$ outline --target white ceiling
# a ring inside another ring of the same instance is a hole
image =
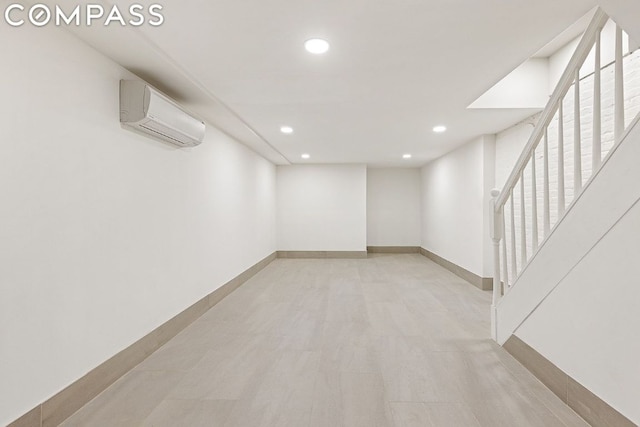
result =
[[[159,27],[94,27],[75,30],[78,36],[276,163],[366,163],[372,166],[419,166],[480,135],[499,131],[536,112],[529,109],[473,110],[465,107],[595,6],[593,0],[277,0],[174,0],[161,2],[166,23]],[[303,42],[312,37],[326,38],[332,44],[329,53],[317,57],[304,51]],[[433,134],[431,127],[443,123],[450,129],[444,134]],[[296,130],[292,135],[282,135],[278,128],[288,124]],[[301,160],[300,153],[311,153],[311,160]],[[412,153],[412,160],[402,160],[403,153]],[[131,2],[115,1],[126,9]]]

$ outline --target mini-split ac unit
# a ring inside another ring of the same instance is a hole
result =
[[[189,147],[198,145],[203,141],[205,133],[205,123],[189,114],[175,102],[142,81],[120,80],[120,121],[123,126],[157,139],[182,147]]]

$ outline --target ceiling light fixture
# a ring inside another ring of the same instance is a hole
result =
[[[446,126],[440,125],[433,127],[433,132],[438,133],[442,133],[446,131],[447,130]]]
[[[289,126],[282,126],[280,129],[280,131],[284,134],[292,134],[293,132],[293,128]]]
[[[310,157],[310,155],[306,153],[304,154],[302,154],[301,157],[303,159],[309,159]]]
[[[408,159],[412,158],[412,155],[410,154],[405,154],[401,157],[403,157],[403,159]]]
[[[309,52],[313,54],[322,54],[326,53],[329,49],[330,45],[326,40],[322,39],[310,39],[305,42],[305,49]]]

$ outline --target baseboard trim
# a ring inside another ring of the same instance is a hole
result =
[[[462,267],[439,256],[421,247],[419,249],[419,253],[424,256],[450,271],[456,275],[482,290],[492,290],[493,286],[493,278],[483,278],[467,270]]]
[[[277,258],[296,259],[360,259],[367,258],[367,251],[277,251]]]
[[[393,254],[415,254],[420,252],[420,247],[416,246],[367,246],[367,252],[370,253]]]
[[[515,335],[511,336],[502,347],[508,352],[566,404],[587,422],[594,426],[630,427],[636,425],[563,371]]]
[[[106,361],[64,389],[11,423],[6,427],[50,427],[57,426],[132,369],[211,308],[273,261],[277,257],[274,252],[209,294],[131,345]]]

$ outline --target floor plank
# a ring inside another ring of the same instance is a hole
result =
[[[456,426],[585,426],[584,422],[489,338],[490,292],[483,292],[418,254],[375,254],[366,259],[277,259],[66,421],[63,425],[129,425],[160,426],[171,425],[240,427],[251,426],[371,427]]]

